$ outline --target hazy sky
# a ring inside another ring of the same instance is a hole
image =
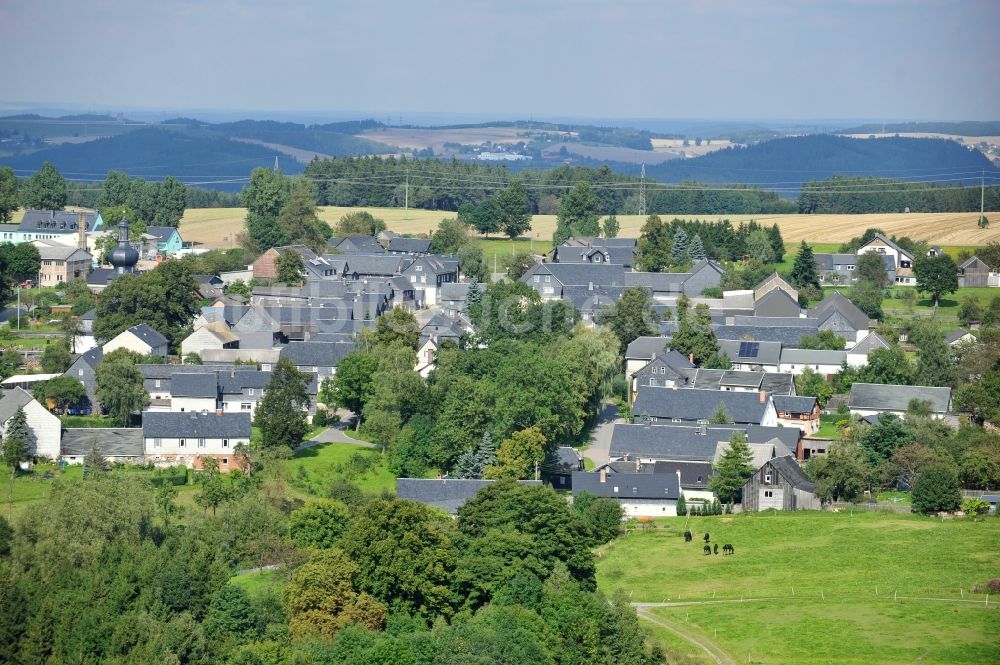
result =
[[[188,2],[129,0],[0,0],[0,100],[90,108],[215,109],[365,112],[380,119],[410,112],[459,112],[511,117],[542,116],[753,119],[911,118],[916,119],[995,119],[1000,117],[1000,1],[872,0],[709,0],[682,2],[659,0],[484,0],[220,1]]]

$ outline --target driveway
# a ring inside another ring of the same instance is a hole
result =
[[[301,443],[297,449],[302,449],[326,443],[347,443],[363,447],[375,447],[374,444],[348,437],[343,431],[348,427],[345,423],[329,427],[310,439]]]
[[[598,466],[607,463],[609,459],[609,452],[614,424],[626,421],[618,417],[617,407],[612,403],[606,403],[599,414],[598,419],[591,431],[589,445],[582,454],[592,460]]]

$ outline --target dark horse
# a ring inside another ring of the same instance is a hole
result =
[[[730,554],[734,554],[734,549],[732,544],[725,544],[723,547],[723,554],[726,555]]]
[[[691,532],[689,531],[691,530],[687,530],[686,532],[685,530],[684,536],[685,542],[691,542],[693,537]]]
[[[710,534],[706,532],[703,538],[705,543],[708,543],[710,540]]]
[[[717,555],[718,555],[719,551],[719,547],[717,543],[714,546],[714,554]]]
[[[703,549],[704,556],[705,555],[711,555],[712,551],[712,548],[708,545],[706,544]]]

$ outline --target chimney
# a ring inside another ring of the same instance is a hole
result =
[[[625,462],[629,461],[630,455],[629,453],[626,453],[623,458]]]
[[[223,415],[223,411],[221,408],[217,408],[215,411],[215,415],[217,416],[221,416]]]
[[[698,427],[698,434],[701,435],[707,435],[707,424],[701,423]]]
[[[762,404],[766,403],[767,397],[767,393],[765,390],[761,389],[759,391],[759,402]]]
[[[78,232],[78,248],[83,250],[87,249],[85,230],[85,215],[82,211],[78,216],[77,228]]]
[[[635,469],[636,473],[639,473],[641,469],[641,463],[639,458],[637,457],[635,461]]]
[[[606,483],[607,479],[607,470],[606,468],[602,468],[599,473],[599,479],[600,483]]]

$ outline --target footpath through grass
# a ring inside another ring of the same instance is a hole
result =
[[[803,512],[692,518],[687,523],[696,540],[684,543],[685,518],[658,520],[656,528],[635,532],[599,550],[598,584],[607,594],[622,588],[634,602],[694,602],[699,604],[649,609],[658,617],[699,631],[743,662],[750,653],[753,663],[907,663],[919,659],[923,663],[973,663],[1000,662],[1000,645],[995,629],[1000,618],[1000,604],[983,605],[984,595],[971,596],[971,587],[1000,574],[1000,519],[943,521],[925,517],[876,513]],[[735,545],[735,556],[703,555],[701,538],[707,530],[713,543]],[[919,598],[943,598],[950,602],[927,601]],[[740,598],[771,600],[740,603]],[[700,604],[712,601],[734,601],[726,604]],[[979,604],[962,603],[973,597]]]

